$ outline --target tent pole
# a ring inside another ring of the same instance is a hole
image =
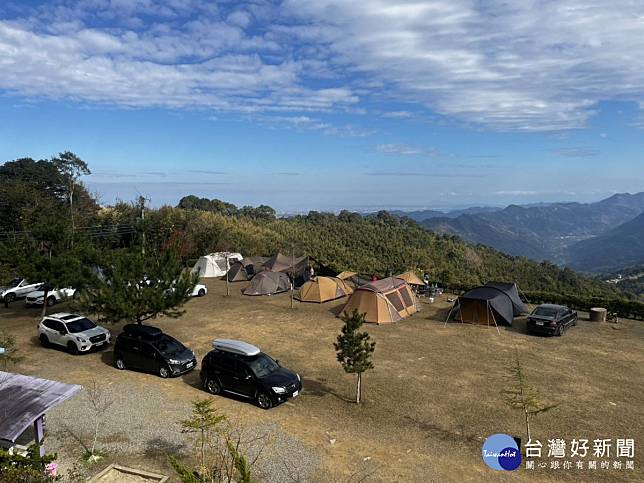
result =
[[[290,304],[290,308],[293,309],[294,307],[294,281],[295,277],[294,258],[294,247],[292,247],[292,258],[291,273],[292,277],[291,278],[291,291]]]
[[[227,297],[230,296],[229,283],[229,272],[230,268],[229,263],[228,252],[226,252],[226,272],[225,276],[226,280],[226,295]]]
[[[447,324],[453,311],[456,304],[454,304],[450,310],[446,319],[444,323],[444,327],[446,327]],[[458,304],[458,301],[457,302]]]
[[[493,311],[492,313],[490,309],[490,312],[492,315],[495,325],[495,326],[497,330],[497,332],[500,336],[500,331],[495,317],[493,313]]]

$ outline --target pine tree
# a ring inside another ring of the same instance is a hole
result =
[[[365,314],[359,314],[355,309],[351,315],[346,315],[342,317],[344,324],[334,346],[337,352],[337,359],[347,373],[353,373],[357,374],[356,398],[356,403],[359,404],[362,398],[362,373],[374,367],[371,361],[371,357],[375,349],[375,342],[371,342],[368,332],[357,332],[365,321]]]
[[[520,409],[524,414],[528,441],[531,441],[530,417],[546,412],[558,406],[558,404],[553,405],[549,405],[541,400],[541,397],[536,389],[528,383],[527,379],[522,367],[518,352],[518,350],[515,354],[514,365],[510,368],[510,372],[515,381],[513,385],[501,391],[502,396],[506,405],[513,409]]]

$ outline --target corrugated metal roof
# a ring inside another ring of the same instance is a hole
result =
[[[60,382],[0,371],[0,439],[14,442],[35,421],[50,409],[70,398],[83,388],[79,385],[72,385]]]

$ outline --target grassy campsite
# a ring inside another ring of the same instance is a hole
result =
[[[352,402],[355,378],[343,373],[336,360],[333,344],[343,322],[335,316],[343,308],[344,299],[322,304],[297,303],[291,310],[289,293],[265,297],[245,297],[241,292],[249,282],[235,283],[228,297],[225,280],[208,280],[208,296],[191,300],[181,318],[158,318],[153,323],[191,346],[200,357],[208,351],[213,337],[239,338],[254,343],[303,375],[303,396],[267,412],[235,397],[216,397],[218,409],[246,426],[270,430],[274,439],[266,451],[279,462],[269,466],[277,477],[266,481],[289,481],[288,473],[307,481],[429,481],[483,481],[500,476],[480,463],[481,440],[495,432],[524,434],[522,415],[504,405],[499,392],[512,383],[508,368],[518,349],[530,381],[558,408],[534,419],[533,431],[537,437],[637,437],[642,431],[644,400],[637,381],[642,380],[644,329],[640,322],[624,320],[617,328],[611,324],[588,322],[582,313],[578,327],[563,338],[532,337],[525,333],[525,321],[519,318],[512,327],[501,327],[501,336],[491,327],[444,322],[450,295],[441,295],[433,305],[422,301],[421,311],[399,323],[384,325],[369,324],[367,330],[375,342],[374,369],[364,376],[364,400],[359,407]],[[99,444],[108,450],[108,460],[134,466],[168,469],[165,453],[186,450],[177,422],[189,409],[191,399],[204,397],[195,371],[176,379],[163,380],[143,373],[113,369],[110,349],[83,356],[82,363],[62,351],[43,351],[33,332],[34,311],[15,307],[0,312],[1,326],[15,335],[23,357],[21,372],[87,385],[96,378],[109,387],[122,405],[101,434]],[[80,449],[73,436],[83,432],[83,421],[70,419],[69,414],[85,415],[84,402],[73,400],[48,414],[49,443],[65,464],[75,460]],[[529,481],[557,478],[568,481],[591,481],[587,472],[545,473],[515,473],[507,477]],[[614,481],[637,481],[637,472],[611,472]],[[164,394],[161,408],[149,406],[158,403],[159,394]]]

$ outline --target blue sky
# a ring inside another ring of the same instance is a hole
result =
[[[83,181],[107,203],[144,194],[156,205],[175,204],[182,195],[193,194],[244,204],[270,204],[282,212],[349,209],[361,210],[439,208],[562,200],[593,201],[617,192],[644,191],[644,57],[644,3],[625,1],[570,0],[517,2],[448,0],[402,1],[383,0],[210,2],[193,0],[90,0],[4,1],[0,5],[0,160],[48,157],[66,149],[75,152],[89,163],[93,173]]]

